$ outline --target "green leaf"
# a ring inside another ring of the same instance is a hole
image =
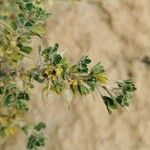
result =
[[[32,78],[38,82],[41,83],[43,83],[45,79],[41,73],[40,71],[35,69],[36,70],[32,70],[30,73],[30,78]]]
[[[14,19],[11,23],[11,26],[14,31],[16,31],[18,26],[17,27],[17,23]]]
[[[32,150],[37,149],[37,147],[43,147],[45,144],[45,138],[43,136],[37,135],[30,135],[29,139],[28,140],[27,149]]]
[[[32,11],[34,7],[33,3],[27,3],[25,6],[28,11],[31,12]]]
[[[18,21],[23,25],[24,25],[25,19],[24,14],[18,14]]]
[[[103,73],[104,73],[104,69],[100,62],[98,63],[91,68],[90,73],[90,74],[97,75]]]
[[[116,99],[117,103],[123,107],[127,106],[128,107],[130,103],[132,97],[131,93],[127,93],[129,94],[121,95],[117,96]]]
[[[54,52],[52,47],[51,47],[44,49],[42,52],[42,54],[46,56],[47,57],[49,57],[50,54],[51,56]]]
[[[86,80],[87,82],[96,83],[97,81],[97,79],[93,76],[88,76]]]
[[[21,128],[23,132],[27,135],[28,135],[28,131],[29,129],[28,125],[26,125]]]
[[[23,112],[27,112],[29,109],[25,101],[23,101],[17,100],[17,101],[14,106],[18,111]]]
[[[55,65],[60,63],[61,59],[62,59],[61,55],[58,54],[54,54],[52,58],[52,62],[53,61]]]
[[[24,100],[29,101],[29,97],[28,93],[27,93],[23,91],[22,93],[22,91],[18,93],[17,99],[22,100]]]
[[[20,44],[18,46],[23,53],[30,54],[32,50],[32,47],[28,46],[24,46]]]
[[[93,82],[87,82],[87,85],[90,86],[90,91],[93,92],[94,92],[95,88],[95,86]]]
[[[51,89],[59,95],[60,95],[64,88],[64,86],[63,82],[62,82],[58,80],[51,81],[53,82],[53,86],[52,84]]]
[[[76,65],[77,69],[77,72],[82,73],[86,73],[84,74],[88,73],[89,70],[87,66],[90,62],[91,64],[91,60],[87,57],[89,56],[85,56],[82,58],[81,59],[78,65]]]
[[[95,89],[95,85],[97,82],[96,78],[93,76],[89,76],[88,78],[87,76],[86,82],[91,88],[92,93]]]
[[[62,58],[60,54],[57,54],[57,51],[59,46],[57,43],[52,47],[47,48],[42,51],[42,54],[45,59],[45,61],[53,61],[54,64],[58,64],[61,60]]]
[[[78,89],[78,91],[80,95],[84,95],[88,94],[92,91],[91,86],[87,85],[89,84],[84,83],[84,86],[82,82],[82,85],[80,82],[77,87]]]
[[[116,99],[117,103],[123,107],[127,106],[128,107],[130,103],[133,93],[136,89],[134,82],[131,80],[122,80],[124,81],[119,81],[117,82],[119,89],[123,92],[119,95],[117,95]]]
[[[87,57],[89,56],[85,56],[84,60],[83,58],[83,63],[88,64],[92,63],[91,62],[91,60]]]
[[[42,130],[40,129],[45,129],[46,128],[46,124],[43,122],[41,122],[37,125],[36,125],[34,129],[38,131]]]
[[[129,92],[134,92],[136,89],[134,82],[132,80],[128,79],[129,80],[118,81],[117,83],[120,88],[122,88],[122,89],[124,93]]]
[[[109,113],[110,115],[112,112],[111,108],[112,109],[117,109],[118,108],[113,99],[107,96],[102,96],[103,99]]]
[[[44,57],[46,61],[52,61],[54,65],[55,63],[55,65],[59,64],[62,59],[61,55],[59,54],[57,54],[58,44],[55,44],[54,47],[46,48],[42,53],[42,54]]]
[[[1,96],[4,92],[4,87],[2,86],[0,86],[0,94]]]
[[[59,47],[59,44],[57,43],[56,42],[53,48],[53,51],[57,51]]]
[[[32,20],[28,21],[27,21],[24,26],[25,26],[25,28],[29,29],[30,28],[34,25],[34,21]]]
[[[106,105],[112,109],[117,109],[118,108],[113,99],[107,96],[104,96],[102,97],[105,103],[106,104],[108,104]]]
[[[3,106],[9,107],[10,105],[11,107],[11,103],[14,101],[13,97],[14,99],[13,94],[9,94],[5,96],[3,102]]]
[[[82,68],[84,67],[79,67],[78,70],[78,72],[83,73],[88,73],[88,68],[86,67]]]
[[[5,136],[6,127],[5,127],[0,124],[0,136],[3,137]]]

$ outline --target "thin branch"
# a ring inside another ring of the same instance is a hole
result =
[[[2,21],[0,19],[0,24],[4,26],[10,31],[14,34],[14,32],[12,28]]]

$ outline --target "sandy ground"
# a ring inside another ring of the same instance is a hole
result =
[[[138,89],[137,90],[132,103],[129,109],[116,112],[109,116],[101,99],[97,92],[94,93],[97,102],[94,102],[91,96],[86,98],[87,109],[85,109],[79,97],[75,97],[70,112],[67,108],[67,106],[60,96],[52,96],[48,99],[47,106],[43,107],[39,93],[39,91],[35,91],[33,95],[34,118],[35,121],[44,120],[47,124],[46,134],[48,138],[45,150],[150,150],[150,99],[149,95],[150,91],[150,65],[143,63],[142,59],[146,56],[150,56],[150,1],[146,0],[97,0],[97,3],[93,0],[89,0],[89,3],[69,3],[64,0],[63,2],[58,1],[53,5],[48,8],[54,14],[47,23],[46,28],[48,40],[46,42],[50,45],[56,42],[60,43],[60,51],[67,49],[66,55],[73,64],[78,61],[80,56],[87,50],[90,57],[96,62],[100,60],[105,67],[108,73],[110,81],[120,80],[126,78],[134,78]],[[24,137],[20,135],[11,140],[0,147],[0,150],[25,150],[24,142],[23,141]]]

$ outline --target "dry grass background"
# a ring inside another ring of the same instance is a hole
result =
[[[33,118],[35,121],[44,120],[47,124],[46,134],[48,138],[45,150],[150,150],[150,69],[150,65],[143,63],[142,58],[146,56],[150,56],[150,0],[97,0],[97,2],[93,0],[89,0],[89,3],[80,3],[82,2],[73,3],[65,1],[55,0],[54,5],[47,7],[54,14],[48,21],[46,26],[47,36],[49,39],[45,42],[48,44],[59,43],[61,51],[68,49],[66,55],[72,63],[77,62],[84,51],[88,50],[88,53],[95,62],[100,60],[105,67],[108,73],[110,81],[113,81],[132,77],[136,81],[137,89],[134,100],[129,109],[116,112],[111,116],[109,116],[104,105],[97,92],[94,93],[97,102],[94,102],[91,96],[86,98],[87,109],[85,109],[79,97],[75,97],[70,112],[67,108],[67,106],[61,98],[57,96],[52,96],[48,99],[46,108],[41,102],[40,92],[36,90],[32,93],[34,102],[32,106],[34,108],[32,114],[34,114]],[[9,140],[9,142],[3,144],[0,148],[0,150],[26,150],[23,141],[24,137],[21,135],[17,135],[17,137]],[[37,47],[37,42],[33,44]]]

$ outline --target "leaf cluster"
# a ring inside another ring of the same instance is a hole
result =
[[[131,101],[133,93],[136,89],[134,82],[131,80],[125,80],[121,81],[118,81],[117,83],[117,87],[112,87],[111,91],[107,91],[109,90],[105,87],[103,88],[108,92],[109,96],[102,96],[103,99],[109,113],[110,115],[112,112],[112,110],[117,109],[118,109],[119,106],[124,107],[122,108],[128,107]]]
[[[29,125],[27,124],[22,127],[23,132],[28,136],[28,138],[27,149],[32,150],[34,150],[38,148],[39,147],[43,147],[45,144],[45,137],[41,131],[46,128],[46,124],[43,122],[41,122],[36,125]]]

